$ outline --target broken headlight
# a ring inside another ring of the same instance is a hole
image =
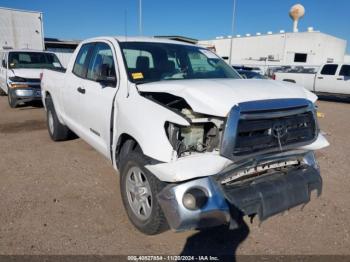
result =
[[[191,123],[190,126],[182,126],[167,122],[165,126],[166,131],[169,141],[174,149],[177,153],[178,157],[194,153],[211,152],[218,149],[222,132],[223,120],[216,118],[210,118],[201,116],[186,112],[186,117],[189,121]]]

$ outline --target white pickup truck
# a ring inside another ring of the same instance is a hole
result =
[[[349,97],[350,95],[350,64],[324,64],[317,73],[302,73],[280,72],[276,72],[274,75],[274,79],[277,80],[295,83],[302,86],[311,91],[315,92],[319,94],[328,94]]]
[[[63,68],[57,57],[54,53],[35,50],[15,50],[12,49],[0,51],[0,95],[8,95],[8,100],[10,107],[15,108],[21,103],[23,103],[37,100],[41,101],[40,78],[40,74],[44,68]]]
[[[176,231],[227,224],[234,228],[238,226],[239,217],[243,215],[258,215],[261,220],[309,201],[311,190],[321,194],[322,181],[313,151],[327,146],[328,142],[319,131],[315,108],[316,96],[303,88],[296,87],[292,84],[268,80],[243,80],[233,68],[209,50],[197,46],[169,40],[143,37],[102,37],[83,41],[75,51],[66,71],[44,70],[42,81],[42,97],[47,113],[48,132],[54,141],[66,140],[72,131],[109,159],[120,175],[120,188],[124,206],[131,221],[144,234],[156,234],[169,227]]]

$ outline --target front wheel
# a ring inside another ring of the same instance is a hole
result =
[[[9,88],[8,93],[8,102],[10,107],[12,108],[16,108],[18,104],[18,102],[17,97],[16,99],[13,95],[13,93]]]
[[[121,171],[120,184],[123,203],[130,220],[136,228],[144,234],[151,235],[157,234],[163,232],[167,227],[166,219],[160,206],[157,199],[158,194],[165,185],[159,180],[144,167],[146,163],[145,158],[140,150],[135,150],[128,153],[125,160],[121,162]]]

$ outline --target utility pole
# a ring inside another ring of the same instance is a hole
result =
[[[138,17],[139,23],[139,34],[140,36],[143,34],[143,30],[142,26],[143,28],[142,21],[142,0],[139,0],[139,19]]]
[[[233,4],[232,17],[231,32],[230,49],[229,60],[229,64],[232,65],[232,49],[234,33],[235,21],[236,5],[236,0],[233,0]]]

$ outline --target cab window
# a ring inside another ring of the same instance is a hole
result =
[[[100,76],[107,77],[116,77],[116,74],[112,50],[108,44],[104,43],[96,43],[93,51],[91,57],[88,67],[87,72],[87,79],[94,80],[92,81],[97,81],[102,77]]]
[[[339,75],[342,76],[346,77],[350,77],[350,65],[343,65],[340,71]]]
[[[89,54],[91,51],[94,45],[90,43],[82,45],[76,58],[74,66],[72,72],[76,75],[80,77],[85,78],[87,70],[87,67]]]
[[[321,75],[335,75],[336,71],[337,71],[338,65],[336,64],[329,64],[327,65],[326,65],[322,68]]]

